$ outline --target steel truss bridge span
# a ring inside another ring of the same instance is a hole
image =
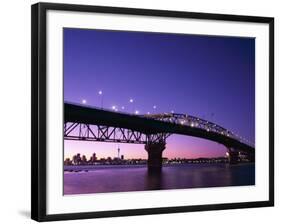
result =
[[[228,148],[232,148],[249,153],[254,153],[254,146],[247,143],[230,131],[216,124],[197,117],[184,114],[166,113],[162,114],[140,115],[135,115],[115,112],[107,110],[68,103],[64,103],[64,139],[69,140],[96,141],[130,143],[139,144],[158,143],[165,142],[167,137],[168,137],[172,134],[177,134],[197,137],[213,141],[224,145]]]

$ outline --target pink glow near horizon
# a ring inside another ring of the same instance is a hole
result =
[[[89,159],[94,152],[98,158],[117,157],[117,149],[119,144],[120,151],[120,155],[124,155],[125,159],[140,158],[147,159],[147,154],[142,144],[135,144],[113,143],[96,142],[84,141],[72,141],[64,140],[64,158],[72,158],[73,155],[79,153],[86,156]],[[226,152],[226,148],[222,145],[211,141],[193,137],[177,135],[171,135],[167,140],[166,148],[163,153],[163,157],[172,158],[188,158],[211,157],[217,157],[224,156]]]

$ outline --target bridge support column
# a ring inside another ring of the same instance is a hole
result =
[[[248,154],[248,158],[250,162],[255,162],[255,152],[249,152]]]
[[[148,167],[148,171],[157,172],[161,171],[162,165],[162,152],[164,151],[165,147],[165,142],[158,142],[156,143],[150,142],[145,145],[145,149],[148,153],[148,159],[147,163]]]
[[[236,150],[232,148],[228,147],[228,159],[230,164],[237,164],[239,161],[239,154],[238,150]]]

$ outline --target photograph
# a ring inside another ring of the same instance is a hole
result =
[[[31,218],[37,221],[51,221],[189,212],[264,207],[274,206],[274,18],[248,14],[225,14],[190,11],[174,11],[169,7],[164,10],[156,9],[72,4],[38,3],[32,5],[31,98],[31,153]]]
[[[255,186],[255,37],[247,37],[135,31],[90,29],[63,27],[63,101],[64,105],[63,142],[63,152],[63,196],[88,194],[142,191],[155,191],[202,188],[220,188],[232,186]]]

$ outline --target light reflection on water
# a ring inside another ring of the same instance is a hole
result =
[[[146,165],[136,166],[130,166],[126,165],[122,166],[71,166],[65,167],[65,170],[71,170],[72,172],[64,171],[64,194],[80,194],[95,193],[118,192],[135,191],[173,189],[213,187],[234,186],[251,185],[255,184],[255,164],[240,164],[236,165],[222,164],[185,164],[183,165],[172,165],[164,166],[161,173],[148,173]]]

